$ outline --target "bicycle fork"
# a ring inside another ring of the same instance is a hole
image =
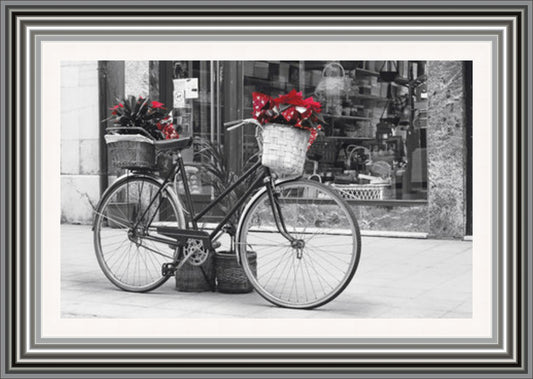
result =
[[[267,191],[273,214],[275,223],[277,228],[281,235],[289,241],[293,249],[296,250],[296,255],[298,259],[301,259],[303,254],[302,252],[304,247],[305,247],[305,243],[302,239],[298,239],[292,236],[287,230],[283,217],[281,209],[279,202],[280,193],[275,186],[274,180],[271,175],[270,177],[266,178],[267,184],[266,182]]]

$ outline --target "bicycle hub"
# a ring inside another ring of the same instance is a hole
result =
[[[299,239],[296,239],[291,242],[291,247],[297,251],[297,258],[300,259],[302,258],[303,254],[303,248],[305,247],[305,243],[303,240]]]

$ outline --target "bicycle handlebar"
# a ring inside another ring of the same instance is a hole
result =
[[[235,121],[230,121],[223,124],[226,128],[236,125],[243,122],[241,121],[243,120],[233,120]]]
[[[262,126],[256,119],[251,118],[249,119],[237,120],[231,121],[224,123],[224,126],[228,129],[226,130],[230,131],[237,128],[249,123],[254,124],[259,127],[263,127]]]

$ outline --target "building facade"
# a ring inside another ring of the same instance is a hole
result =
[[[471,183],[471,141],[472,137],[471,96],[472,67],[470,62],[454,61],[110,61],[88,62],[63,62],[61,70],[61,173],[62,223],[91,223],[93,209],[99,197],[117,173],[108,166],[104,137],[111,107],[128,95],[147,97],[167,105],[179,134],[201,136],[223,145],[231,168],[237,172],[257,149],[254,128],[250,126],[229,132],[222,127],[223,122],[252,117],[252,92],[259,92],[275,97],[295,89],[320,101],[323,107],[324,129],[316,145],[309,153],[305,173],[339,189],[356,212],[361,229],[369,233],[426,236],[433,238],[462,238],[472,234]],[[199,208],[209,197],[209,191],[200,191],[194,196]],[[383,185],[373,185],[379,178]],[[190,152],[187,159],[194,160]]]

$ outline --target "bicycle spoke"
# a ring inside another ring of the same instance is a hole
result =
[[[277,269],[281,264],[284,258],[290,250],[288,247],[286,250],[279,259],[278,262],[278,264],[272,269],[264,273],[263,275],[265,275],[271,272],[272,272],[269,278],[264,284],[266,286],[268,286],[268,284],[272,278],[274,274]]]
[[[128,220],[127,218],[123,219],[119,219],[111,218],[108,216],[99,212],[95,211],[96,214],[104,217],[109,221],[109,220],[121,226],[121,227],[125,229],[129,229],[131,227],[127,224]]]
[[[339,266],[335,266],[330,260],[325,258],[323,255],[324,254],[317,253],[312,249],[308,249],[308,253],[309,251],[312,253],[313,253],[316,259],[319,260],[324,264],[332,268],[337,270],[343,274],[344,274],[345,271],[341,268],[339,268],[340,264]],[[346,266],[346,263],[348,262],[342,261],[345,264],[341,266]],[[333,274],[332,276],[336,277],[334,276],[337,276]]]
[[[167,255],[155,249],[153,249],[144,244],[139,245],[143,247],[148,250],[149,250],[155,254],[156,254],[163,257],[170,259],[172,259],[172,256]]]
[[[311,269],[313,270],[320,284],[325,284],[332,289],[331,285],[329,284],[328,280],[317,271],[317,268],[316,268],[312,258],[308,255],[306,257],[308,260],[310,264]],[[322,287],[325,293],[325,290],[322,285]]]
[[[347,260],[340,258],[343,257],[351,257],[352,255],[348,253],[339,252],[335,252],[335,251],[317,248],[314,246],[308,246],[307,248],[312,251],[317,253],[318,254],[326,255],[340,262],[346,262]]]
[[[276,289],[277,289],[278,284],[283,277],[285,279],[283,283],[282,288],[283,288],[288,278],[288,274],[290,273],[290,266],[284,266],[281,271],[280,274],[277,279],[276,282],[272,288],[275,290]],[[290,253],[289,255],[285,255],[280,261],[280,263],[283,263],[285,257],[287,258],[286,261],[290,260]],[[289,267],[287,269],[287,274],[283,275],[285,272],[285,267]],[[274,293],[275,293],[275,291],[271,291]],[[267,287],[266,284],[265,287]]]
[[[266,253],[266,254],[262,252],[261,255],[261,257],[263,260],[264,261],[265,256],[269,256],[269,257],[276,253],[276,251],[274,251],[272,252]],[[274,257],[274,258],[268,261],[265,261],[267,262],[263,264],[266,266],[270,265],[269,264],[278,260],[278,258]],[[287,251],[290,250],[290,247],[287,247]]]
[[[308,301],[307,290],[305,283],[306,283],[305,276],[303,270],[303,265],[302,260],[300,260],[298,261],[298,265],[299,267],[301,272],[302,284],[305,297],[305,301]]]

